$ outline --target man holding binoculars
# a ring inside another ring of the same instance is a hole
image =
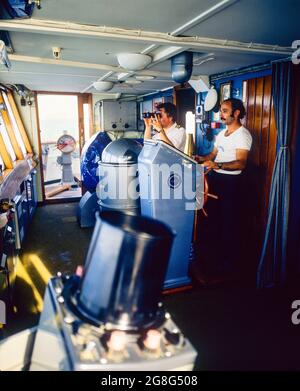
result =
[[[158,112],[156,113],[145,113],[143,114],[145,126],[144,140],[150,139],[157,140],[161,140],[178,149],[184,151],[186,139],[186,132],[184,128],[177,125],[176,120],[176,107],[173,103],[167,102],[165,103],[161,103],[157,106]],[[151,127],[153,127],[155,133],[152,137],[151,132]]]

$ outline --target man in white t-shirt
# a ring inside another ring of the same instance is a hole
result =
[[[232,98],[223,102],[220,109],[221,120],[223,124],[226,124],[226,128],[219,133],[216,138],[214,148],[210,154],[202,156],[195,156],[195,159],[199,162],[203,162],[203,165],[209,170],[214,170],[219,173],[231,175],[238,175],[245,169],[249,152],[252,144],[252,137],[249,131],[242,125],[240,121],[245,115],[245,111],[242,101]]]
[[[220,116],[222,123],[226,125],[226,129],[222,130],[217,136],[212,152],[204,156],[195,156],[195,159],[206,167],[207,171],[211,171],[208,176],[208,181],[210,188],[210,193],[215,194],[220,198],[214,204],[210,203],[209,208],[210,232],[218,242],[218,246],[215,246],[215,258],[217,258],[223,272],[234,273],[237,269],[237,262],[241,267],[241,246],[242,238],[241,233],[245,231],[241,228],[242,220],[242,207],[247,207],[242,204],[241,188],[242,190],[241,175],[247,164],[248,155],[252,145],[252,137],[249,131],[241,124],[241,120],[245,115],[245,109],[242,102],[238,99],[232,98],[226,100],[221,104],[220,111]]]
[[[178,149],[184,151],[186,139],[186,132],[184,128],[176,124],[176,117],[177,111],[175,105],[169,102],[165,102],[167,103],[162,103],[157,106],[158,112],[159,110],[159,115],[157,115],[153,118],[144,118],[145,126],[144,140],[151,139],[157,140],[161,140]],[[152,137],[151,131],[153,127],[155,133]]]

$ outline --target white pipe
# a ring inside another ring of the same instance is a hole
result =
[[[90,63],[73,61],[67,60],[57,60],[48,58],[40,57],[28,56],[18,55],[12,54],[14,55],[9,55],[10,60],[13,61],[26,62],[44,64],[64,66],[71,67],[79,68],[96,69],[104,71],[111,71],[112,73],[121,72],[125,72],[126,70],[122,68],[114,66],[103,64]],[[138,73],[142,75],[151,75],[161,77],[166,77],[171,79],[171,74],[167,72],[153,71],[143,70]]]
[[[156,94],[157,93],[163,92],[174,88],[172,87],[168,87],[160,90],[156,90]],[[141,95],[138,96],[138,99],[148,96],[155,94],[155,92],[151,92],[153,93],[149,93]]]
[[[86,75],[80,74],[60,73],[55,73],[43,72],[23,71],[15,71],[11,70],[10,69],[9,74],[15,74],[34,75],[53,76],[73,77],[82,78],[96,78],[99,76],[97,75]],[[7,75],[8,71],[6,70],[0,70],[0,73],[6,73]]]
[[[115,73],[112,71],[110,71],[108,72],[97,80],[98,81],[102,81],[113,75]]]
[[[138,99],[148,96],[153,95],[153,94],[161,92],[160,90],[156,90],[156,92],[147,93],[147,94],[140,95],[137,97]]]
[[[210,8],[203,12],[198,15],[194,18],[183,25],[174,30],[174,31],[170,34],[175,36],[180,34],[197,25],[217,13],[235,3],[240,0],[222,0],[222,1],[216,4]]]
[[[194,36],[182,37],[176,37],[166,33],[137,30],[124,29],[104,26],[95,26],[85,25],[55,21],[32,19],[26,20],[21,19],[17,21],[11,20],[6,20],[0,21],[0,29],[9,30],[18,30],[35,32],[39,33],[44,32],[61,35],[81,35],[87,37],[96,37],[104,39],[111,39],[123,41],[149,42],[164,45],[180,46],[196,50],[215,50],[236,52],[255,53],[281,55],[286,55],[293,52],[292,47],[284,47],[276,45],[272,45],[256,43],[248,43],[236,41]]]
[[[107,79],[109,77],[115,73],[116,72],[110,71],[108,72],[98,79],[97,81],[103,81]],[[91,89],[93,87],[93,83],[90,84],[90,85],[80,92],[83,93],[84,93]]]

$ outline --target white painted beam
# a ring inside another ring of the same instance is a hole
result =
[[[124,29],[112,27],[83,25],[75,23],[33,19],[29,19],[21,20],[0,20],[0,30],[31,32],[88,37],[92,38],[111,39],[120,41],[145,43],[150,42],[153,44],[177,46],[198,51],[209,51],[213,50],[233,52],[253,53],[283,55],[287,55],[293,52],[292,47],[284,47],[276,45],[272,45],[249,42],[249,43],[236,41],[194,36],[178,37],[165,33],[128,29]]]
[[[111,73],[122,72],[126,72],[126,70],[122,68],[108,65],[104,64],[90,63],[74,61],[64,60],[57,60],[48,58],[11,54],[8,58],[12,61],[25,62],[43,64],[64,66],[78,68],[94,69],[104,71],[113,72]],[[166,72],[155,71],[145,70],[137,72],[141,75],[152,75],[156,77],[165,77],[171,79],[170,73]],[[103,75],[99,80],[103,78],[106,75]]]
[[[153,63],[158,64],[186,50],[186,48],[184,48],[176,46],[163,46],[162,48],[155,51],[152,55],[152,57]]]

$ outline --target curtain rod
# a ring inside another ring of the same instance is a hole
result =
[[[292,56],[291,56],[284,58],[271,61],[271,64],[275,63],[284,62],[292,61]]]
[[[210,76],[210,80],[211,82],[216,81],[222,79],[226,77],[231,77],[241,75],[246,73],[259,71],[269,69],[271,69],[271,63],[269,62],[267,63],[261,64],[253,66],[243,68],[231,71],[224,72],[219,74],[213,75]]]
[[[288,57],[278,59],[261,64],[240,69],[221,73],[220,74],[212,75],[210,76],[210,80],[211,82],[215,81],[228,77],[236,76],[244,74],[244,73],[253,72],[269,69],[271,69],[272,64],[276,63],[292,61],[292,56],[288,56]]]

